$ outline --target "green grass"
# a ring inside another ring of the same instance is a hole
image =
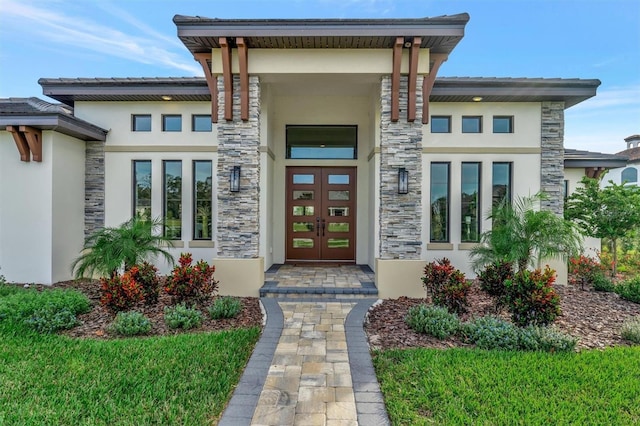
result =
[[[563,354],[508,352],[461,349],[442,350],[422,349],[375,352],[374,363],[393,425],[459,424],[488,424],[492,425],[537,424],[623,425],[640,423],[640,347],[623,347],[597,351]]]
[[[223,410],[259,336],[259,328],[216,333],[185,334],[166,337],[138,338],[103,341],[31,334],[16,336],[0,335],[0,425],[32,425],[55,424],[78,425],[126,425],[169,424],[192,425],[212,424]]]

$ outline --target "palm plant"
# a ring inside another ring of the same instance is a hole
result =
[[[154,231],[163,225],[160,219],[147,220],[135,217],[117,227],[105,227],[90,235],[85,241],[82,254],[73,261],[71,268],[76,278],[98,275],[115,277],[123,267],[125,271],[151,257],[162,256],[171,266],[175,263],[174,258],[163,246],[173,247],[172,240]]]
[[[493,207],[487,217],[493,221],[492,229],[483,233],[479,244],[470,251],[473,269],[479,270],[486,265],[496,262],[509,262],[516,266],[519,272],[525,270],[536,260],[539,264],[543,258],[567,258],[580,252],[581,244],[581,238],[574,225],[568,221],[548,210],[535,210],[536,205],[546,197],[543,193],[528,197],[519,197],[512,203],[506,200]]]

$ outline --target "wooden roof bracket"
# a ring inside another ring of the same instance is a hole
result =
[[[194,53],[194,59],[202,66],[211,97],[211,119],[212,123],[218,123],[218,98],[217,77],[212,76],[211,68],[208,63],[208,61],[213,59],[211,53]]]
[[[42,162],[42,134],[41,130],[27,126],[6,126],[6,130],[12,134],[15,143],[20,154],[20,160],[24,162],[28,162],[32,159],[37,162]]]
[[[604,174],[607,169],[604,167],[588,167],[586,168],[585,169],[585,175],[590,178],[597,179],[598,179]]]
[[[224,117],[225,120],[229,121],[233,120],[233,81],[231,65],[231,48],[226,37],[220,37],[219,42],[221,49],[223,72],[223,78],[225,94]]]
[[[429,98],[435,82],[436,76],[440,66],[448,59],[448,55],[440,53],[434,53],[430,55],[430,57],[434,63],[428,75],[424,77],[423,86],[423,107],[422,124],[429,124]]]
[[[409,58],[408,92],[407,119],[408,122],[414,122],[416,115],[416,99],[417,77],[418,65],[419,51],[421,43],[421,37],[414,37],[411,47]]]
[[[400,83],[400,78],[402,54],[402,49],[404,42],[404,37],[397,37],[393,47],[393,60],[392,67],[391,90],[391,121],[396,123],[399,119],[399,105]]]
[[[240,91],[241,113],[241,121],[248,121],[249,117],[249,87],[248,64],[248,49],[243,37],[237,37],[236,42],[238,49],[239,68],[240,78]]]

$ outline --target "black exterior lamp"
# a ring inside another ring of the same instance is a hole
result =
[[[233,167],[230,173],[230,192],[239,192],[240,190],[240,182],[241,170],[241,166],[233,166]]]
[[[403,167],[404,168],[399,168],[398,173],[398,194],[407,194],[408,192],[408,184],[409,172]]]

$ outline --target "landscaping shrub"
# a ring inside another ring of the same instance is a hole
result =
[[[458,317],[455,313],[449,313],[446,308],[438,306],[428,306],[423,304],[410,308],[405,318],[405,322],[416,332],[423,333],[436,337],[440,339],[444,339],[456,333],[460,326],[460,321]]]
[[[606,292],[613,292],[615,289],[613,282],[603,273],[599,274],[596,274],[593,278],[592,284],[595,291]]]
[[[147,304],[155,304],[158,300],[160,285],[156,267],[148,262],[143,262],[137,266],[135,272],[132,267],[131,275],[136,282],[140,284],[145,302]]]
[[[461,329],[463,334],[467,341],[475,344],[478,348],[490,350],[496,349],[503,350],[519,350],[519,337],[518,328],[512,324],[499,318],[491,316],[486,316],[477,318],[464,324]]]
[[[619,294],[623,299],[636,303],[640,303],[640,276],[633,277],[635,278],[628,279],[620,283],[615,286],[615,292]]]
[[[218,282],[214,280],[215,267],[202,260],[192,267],[192,257],[190,253],[182,253],[179,261],[179,265],[174,268],[166,283],[165,290],[168,294],[172,295],[177,302],[190,301],[194,300],[200,302],[204,302],[211,299],[216,291]]]
[[[174,329],[180,328],[185,330],[197,327],[202,323],[202,313],[196,309],[186,307],[184,304],[180,304],[170,307],[165,307],[164,312],[164,318],[165,322],[169,328]]]
[[[561,332],[552,327],[528,326],[529,327],[519,329],[519,346],[521,350],[552,352],[573,352],[578,342],[577,338]]]
[[[212,319],[233,318],[237,316],[240,312],[242,308],[241,302],[238,298],[228,297],[217,298],[209,308],[208,310],[209,314]]]
[[[623,324],[621,330],[621,334],[623,338],[627,340],[635,343],[640,344],[640,317],[636,317],[626,320]]]
[[[547,325],[554,321],[556,317],[560,314],[560,300],[559,296],[553,287],[555,279],[555,271],[551,269],[547,266],[543,272],[538,269],[534,271],[520,271],[511,279],[505,281],[506,292],[505,297],[506,304],[511,314],[512,320],[515,324],[520,326],[535,325]]]
[[[101,284],[102,296],[100,300],[102,304],[110,308],[115,311],[122,311],[130,308],[144,299],[143,289],[141,284],[135,280],[134,276],[139,273],[138,267],[135,266],[121,275],[115,275],[109,278],[101,278]]]
[[[513,276],[513,264],[505,261],[498,262],[495,262],[488,265],[478,274],[478,277],[481,289],[488,293],[490,295],[501,299],[505,293],[505,288],[504,283],[507,279],[511,279]]]
[[[61,308],[51,304],[49,304],[44,307],[37,309],[30,317],[25,320],[25,324],[42,334],[53,334],[60,330],[73,328],[81,323],[76,317],[75,313],[68,308]]]
[[[141,313],[136,311],[130,311],[128,312],[118,312],[114,321],[110,327],[110,332],[124,336],[146,335],[151,329],[151,323],[149,319]]]
[[[90,303],[87,297],[79,291],[71,289],[67,289],[63,290],[59,289],[40,291],[33,289],[26,290],[18,287],[14,287],[15,292],[6,295],[0,298],[0,321],[5,320],[15,322],[23,322],[35,314],[36,312],[45,308],[60,311],[66,309],[75,315],[90,311]]]
[[[575,286],[580,285],[581,290],[585,290],[585,284],[591,284],[600,276],[604,276],[604,270],[599,261],[588,256],[580,255],[579,257],[570,257],[568,264],[568,282]]]
[[[466,312],[468,304],[467,297],[471,283],[466,280],[464,274],[452,266],[447,258],[444,258],[427,264],[424,269],[425,274],[422,278],[423,284],[427,293],[431,295],[434,304],[445,307],[450,311],[458,314]]]

